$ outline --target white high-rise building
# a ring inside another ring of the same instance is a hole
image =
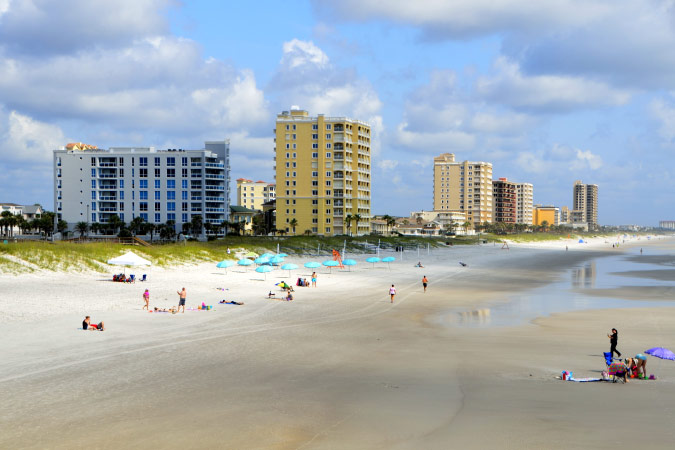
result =
[[[72,231],[78,222],[97,223],[107,223],[113,215],[117,215],[123,222],[128,223],[136,217],[142,217],[146,222],[157,224],[175,220],[176,231],[181,232],[183,223],[189,223],[195,215],[201,215],[203,223],[220,224],[229,218],[229,140],[206,142],[203,150],[190,150],[178,149],[158,150],[153,147],[118,147],[102,149],[80,143],[72,144],[54,151],[54,204],[58,220],[65,220]]]
[[[533,222],[533,185],[529,183],[516,183],[516,223],[531,225]]]

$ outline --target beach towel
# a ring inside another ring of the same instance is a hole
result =
[[[568,380],[568,381],[579,382],[592,382],[605,381],[601,378],[573,378]]]

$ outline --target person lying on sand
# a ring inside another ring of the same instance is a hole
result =
[[[168,309],[166,308],[162,308],[154,307],[154,311],[157,312],[170,312],[174,314],[177,312],[176,307],[172,306],[172,307]]]
[[[82,326],[83,330],[87,330],[96,331],[96,330],[103,331],[105,330],[103,321],[98,324],[91,324],[90,316],[86,316],[83,322],[82,321]]]
[[[243,303],[245,302],[230,301],[222,300],[218,303],[223,304],[241,305],[245,304]]]

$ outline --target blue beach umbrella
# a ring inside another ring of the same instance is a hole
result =
[[[675,354],[671,351],[665,348],[661,347],[656,347],[646,350],[644,353],[657,357],[662,359],[675,360]]]
[[[283,262],[285,258],[278,255],[277,255],[270,258],[269,261],[271,264],[275,264],[275,265]]]
[[[270,253],[265,253],[259,256],[262,258],[270,258],[274,256],[274,254]]]
[[[343,261],[343,265],[348,266],[354,266],[358,263],[355,260],[351,259],[347,259]],[[351,271],[351,268],[348,269]]]
[[[335,267],[339,265],[339,264],[337,261],[333,260],[326,260],[328,261],[324,261],[323,264],[324,266],[329,267],[330,273],[332,273],[332,267]]]
[[[285,257],[283,258],[288,257],[288,254],[284,253],[280,253],[276,256]]]
[[[322,265],[317,262],[308,262],[304,264],[305,269],[306,268],[308,268],[312,269],[317,268],[321,266]]]
[[[386,262],[388,264],[388,268],[390,268],[389,263],[395,261],[395,257],[391,256],[383,258],[382,258],[381,262]]]
[[[374,264],[373,265],[373,269],[375,264],[375,263],[379,262],[382,260],[378,257],[370,257],[366,259],[366,262]]]
[[[232,266],[235,264],[234,261],[228,260],[224,260],[216,264],[217,269],[218,268],[223,268],[227,269],[227,268]],[[224,272],[227,273],[227,270]]]
[[[270,262],[270,261],[269,257],[264,257],[262,256],[255,259],[254,262],[259,265],[265,264]]]
[[[254,262],[249,259],[242,259],[238,261],[237,264],[243,266],[247,266],[253,264],[253,263]]]
[[[272,271],[273,269],[274,268],[268,265],[263,265],[265,266],[260,266],[255,269],[256,272],[265,274],[265,281],[266,279],[266,273]]]
[[[288,270],[289,272],[289,278],[290,276],[290,271],[293,270],[298,269],[298,265],[290,263],[288,263],[281,266],[282,271],[283,270]]]

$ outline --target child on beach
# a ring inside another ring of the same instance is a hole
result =
[[[391,303],[393,303],[394,297],[396,294],[396,290],[394,285],[392,283],[392,285],[389,291],[390,296],[391,300]]]
[[[316,285],[317,277],[316,272],[313,272],[311,276],[312,287],[317,287]]]
[[[145,309],[149,310],[149,291],[150,290],[146,289],[143,294],[143,299],[145,302],[145,304],[143,308],[141,309]]]
[[[426,292],[428,283],[428,279],[427,279],[426,275],[424,275],[422,281],[424,292]]]

